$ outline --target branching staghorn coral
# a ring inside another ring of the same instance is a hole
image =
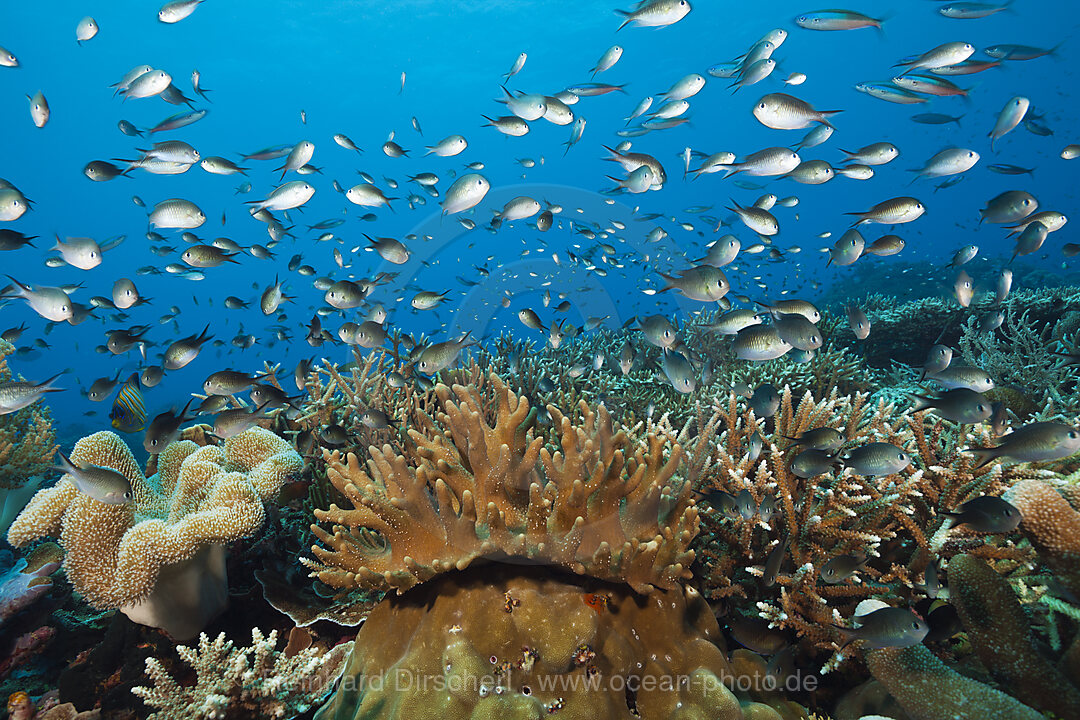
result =
[[[259,628],[252,628],[252,645],[239,649],[221,633],[212,642],[206,634],[200,634],[198,647],[178,646],[177,652],[196,674],[195,685],[182,685],[172,677],[160,661],[152,657],[146,659],[146,671],[154,686],[139,686],[131,689],[147,706],[159,709],[149,716],[150,720],[213,720],[226,717],[288,718],[307,711],[320,700],[341,673],[352,643],[345,643],[325,651],[310,645],[310,636],[304,631],[290,635],[288,646],[282,651],[276,650],[278,638],[276,629],[265,636]],[[306,643],[293,641],[306,635]]]
[[[886,441],[904,449],[911,436],[892,414],[893,408],[881,402],[874,410],[866,405],[867,395],[842,396],[835,392],[819,403],[808,393],[795,405],[790,388],[784,388],[773,432],[766,432],[766,422],[755,417],[752,410],[740,411],[735,395],[717,409],[711,424],[727,428],[713,441],[707,426],[697,431],[698,445],[690,450],[701,491],[722,490],[733,495],[749,490],[757,506],[769,496],[777,500],[777,514],[768,524],[757,514],[750,518],[724,519],[716,512],[703,513],[703,531],[696,544],[706,596],[715,599],[739,597],[757,601],[758,612],[781,628],[788,628],[822,650],[833,650],[834,634],[829,626],[849,615],[860,600],[875,594],[893,595],[887,584],[896,579],[896,568],[885,550],[904,529],[911,498],[917,493],[922,472],[910,467],[898,474],[872,480],[854,475],[848,468],[834,478],[798,478],[790,469],[791,459],[801,448],[788,440],[818,427],[839,429],[849,446]],[[861,552],[869,557],[859,574],[861,582],[824,583],[820,571],[833,557]],[[773,590],[760,587],[761,567],[777,544],[787,537],[785,560]],[[759,459],[752,462],[747,453],[748,438],[759,432],[766,443]]]
[[[115,469],[131,482],[133,500],[123,505],[109,505],[79,492],[71,480],[63,477],[56,485],[39,491],[8,530],[8,540],[17,547],[44,536],[58,536],[65,552],[64,569],[74,588],[93,606],[100,609],[119,608],[138,621],[159,626],[182,638],[214,614],[202,605],[205,598],[192,590],[214,573],[224,593],[223,557],[215,559],[214,548],[251,534],[264,522],[263,504],[300,470],[301,460],[285,441],[263,428],[253,428],[225,441],[221,446],[200,447],[191,441],[173,442],[157,458],[157,474],[145,478],[126,443],[112,432],[98,432],[77,442],[71,454],[72,461]],[[143,613],[155,612],[151,598],[167,603],[183,601],[186,595],[179,587],[160,593],[159,582],[162,573],[197,596],[191,617],[174,606],[163,612],[165,617],[147,619]]]
[[[959,348],[965,363],[981,368],[989,373],[998,385],[1021,389],[1026,396],[1023,408],[1009,408],[1024,414],[1023,419],[1041,420],[1062,419],[1069,421],[1080,415],[1080,370],[1063,362],[1056,354],[1057,341],[1066,339],[1058,336],[1057,326],[1063,322],[1047,322],[1038,326],[1028,313],[1010,309],[1005,312],[1003,325],[995,332],[981,331],[974,315],[965,323],[959,342]]]
[[[363,356],[358,349],[353,348],[354,361],[345,367],[326,361],[310,370],[305,383],[307,396],[298,415],[292,419],[279,414],[277,428],[284,436],[292,438],[295,446],[305,457],[313,472],[316,499],[324,500],[331,496],[325,480],[326,468],[320,446],[330,446],[365,457],[368,446],[388,443],[400,451],[404,451],[402,426],[410,426],[421,419],[417,416],[434,402],[434,395],[418,386],[414,379],[405,382],[403,372],[410,372],[389,350],[379,348]],[[364,423],[364,412],[370,409],[382,413],[389,419],[390,427],[372,427]],[[342,428],[344,442],[331,444],[324,434],[328,427]],[[390,382],[390,373],[395,373],[403,379],[401,383]]]
[[[987,559],[1025,562],[1031,559],[1030,551],[1018,547],[1008,538],[988,543],[985,536],[974,533],[964,526],[954,527],[952,520],[941,514],[981,495],[1001,496],[1010,486],[1027,479],[1047,479],[1056,477],[1054,471],[1027,463],[1004,464],[996,462],[977,467],[977,458],[963,449],[996,444],[989,426],[957,426],[937,418],[925,411],[905,414],[906,420],[914,445],[916,462],[924,471],[918,494],[912,506],[911,537],[927,555],[923,558],[928,561],[931,555],[945,558],[963,552]]]
[[[687,449],[688,464],[683,476],[703,492],[721,490],[735,496],[748,490],[756,507],[771,496],[777,502],[774,518],[723,516],[715,508],[702,512],[702,532],[694,543],[699,556],[695,570],[706,596],[725,607],[744,600],[775,627],[792,630],[808,650],[835,651],[837,638],[831,627],[850,617],[861,599],[873,597],[899,606],[913,598],[929,564],[965,552],[1000,562],[1000,571],[1030,574],[1031,550],[1017,545],[1014,538],[982,535],[963,525],[958,526],[944,513],[979,495],[999,495],[1012,484],[1026,478],[1053,477],[1054,472],[1024,464],[975,466],[976,457],[961,450],[991,441],[989,428],[958,427],[925,412],[900,412],[881,401],[871,408],[865,394],[844,397],[834,392],[819,402],[807,393],[796,403],[790,388],[785,388],[775,419],[761,420],[734,395],[682,428],[675,436]],[[897,474],[876,478],[861,477],[849,467],[804,480],[791,471],[790,462],[803,448],[790,439],[822,426],[840,430],[847,450],[874,442],[887,442],[909,453],[913,463]],[[867,558],[851,579],[831,584],[822,579],[822,570],[830,560],[858,554]],[[768,556],[786,538],[784,558],[772,589],[763,586],[760,577]],[[759,433],[765,446],[755,462],[747,453],[750,437]],[[666,418],[660,424],[675,435]]]
[[[322,582],[339,589],[363,586],[403,591],[440,573],[464,567],[483,556],[518,556],[599,578],[625,581],[641,593],[655,586],[670,587],[688,576],[693,554],[687,548],[697,529],[697,514],[689,498],[690,488],[670,483],[682,451],[667,435],[650,435],[647,447],[633,442],[624,431],[615,431],[606,409],[580,405],[583,423],[576,426],[554,406],[548,406],[561,439],[561,449],[550,449],[532,432],[536,411],[492,373],[488,393],[471,386],[435,387],[442,409],[425,419],[422,432],[410,427],[408,436],[414,449],[407,458],[388,447],[372,448],[366,471],[354,454],[327,453],[330,480],[354,507],[316,510],[318,522],[331,524],[330,532],[315,524],[312,529],[323,546],[312,547],[317,561],[305,561]]]
[[[789,384],[798,395],[807,390],[822,396],[835,387],[843,394],[875,388],[876,373],[865,365],[859,356],[830,342],[818,350],[808,362],[798,363],[789,356],[766,362],[749,362],[737,359],[731,348],[732,338],[716,334],[703,326],[716,317],[713,313],[703,313],[686,321],[678,334],[696,361],[697,389],[686,395],[674,391],[661,370],[661,350],[647,342],[639,330],[602,330],[564,340],[558,348],[500,335],[492,353],[483,352],[478,360],[509,380],[516,391],[537,401],[553,404],[569,413],[582,399],[590,403],[603,402],[614,416],[627,427],[656,413],[668,413],[676,426],[693,417],[695,404],[718,395],[725,397],[734,383],[746,383],[752,388],[768,382],[779,388]],[[628,341],[633,347],[636,358],[630,371],[624,374],[619,367],[619,356]],[[594,367],[597,360],[601,362],[600,370]]]

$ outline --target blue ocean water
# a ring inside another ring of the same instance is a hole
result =
[[[851,223],[845,215],[898,195],[914,195],[928,207],[925,217],[898,229],[908,246],[897,258],[863,258],[859,263],[924,262],[943,264],[964,244],[981,246],[975,280],[987,286],[1013,250],[1001,226],[979,225],[979,207],[1005,189],[1032,191],[1044,208],[1069,212],[1075,202],[1072,165],[1058,156],[1077,137],[1075,13],[1070,2],[1021,0],[1007,11],[979,20],[947,20],[930,0],[863,3],[856,9],[886,19],[883,31],[811,32],[794,26],[793,17],[812,8],[803,2],[736,3],[696,2],[689,16],[666,29],[624,27],[610,2],[295,2],[208,0],[174,26],[157,22],[157,6],[141,2],[4,3],[0,8],[0,45],[19,56],[20,68],[0,68],[0,174],[36,203],[31,213],[3,226],[39,237],[34,247],[2,254],[3,270],[23,282],[45,285],[82,284],[75,301],[108,294],[115,278],[129,276],[152,302],[120,318],[105,309],[80,326],[50,326],[19,301],[2,307],[0,326],[29,325],[19,346],[48,343],[11,361],[16,371],[36,380],[73,367],[50,402],[64,438],[108,426],[108,403],[92,403],[74,390],[100,378],[144,367],[137,350],[120,357],[95,352],[107,329],[150,324],[149,364],[177,337],[198,333],[206,324],[224,347],[207,346],[197,360],[145,393],[150,415],[183,403],[210,372],[228,367],[255,372],[265,359],[289,369],[304,357],[349,358],[345,346],[307,347],[304,326],[325,302],[311,280],[286,269],[293,254],[331,278],[373,278],[380,270],[399,274],[369,298],[388,307],[393,328],[441,341],[465,331],[486,339],[504,330],[541,340],[516,320],[522,306],[542,310],[541,293],[568,294],[571,324],[606,315],[615,327],[634,315],[692,313],[704,306],[673,294],[644,294],[663,285],[657,273],[688,266],[722,232],[734,232],[746,247],[757,238],[737,221],[717,234],[702,214],[728,219],[732,199],[745,206],[765,192],[799,196],[799,206],[776,211],[782,227],[773,244],[787,252],[784,263],[746,255],[728,270],[734,292],[762,300],[791,296],[813,300],[861,266],[826,268],[825,248]],[[146,237],[148,208],[169,197],[193,200],[209,218],[195,233],[206,240],[226,236],[244,246],[269,243],[264,224],[249,217],[244,201],[264,198],[279,182],[281,161],[246,161],[250,177],[210,175],[196,166],[183,175],[126,177],[94,184],[81,173],[87,161],[137,157],[151,139],[126,137],[116,127],[121,118],[145,129],[183,108],[153,98],[124,100],[108,87],[142,62],[164,70],[208,117],[193,125],[152,138],[185,140],[207,155],[228,157],[307,139],[315,143],[315,197],[283,223],[295,227],[269,261],[244,255],[194,281],[168,274],[136,275],[137,268],[180,261],[181,231],[160,230],[177,252],[168,258],[153,255]],[[833,138],[801,155],[841,164],[841,152],[886,139],[901,148],[901,157],[864,182],[840,178],[817,187],[786,179],[748,178],[762,189],[743,188],[718,174],[683,178],[683,149],[744,155],[765,147],[796,144],[806,131],[763,128],[750,113],[756,99],[768,92],[789,92],[821,109],[838,109]],[[952,80],[971,88],[970,99],[942,98],[917,106],[892,105],[853,90],[856,82],[889,80],[896,60],[953,40],[1059,47],[1055,54]],[[608,175],[622,176],[603,148],[625,140],[616,134],[641,97],[657,95],[695,71],[708,79],[703,91],[690,99],[689,124],[628,139],[664,164],[669,180],[660,191],[607,197]],[[503,137],[481,118],[503,114],[501,82],[511,89],[548,95],[590,79],[589,68],[616,42],[626,50],[620,62],[594,80],[623,85],[624,92],[582,98],[572,109],[588,121],[582,140],[563,155],[570,129],[537,120],[524,138]],[[443,192],[469,162],[482,162],[493,190],[471,214],[447,217],[408,175],[435,171]],[[773,27],[788,30],[773,77],[734,93],[706,69],[739,56]],[[45,267],[53,235],[127,239],[91,271]],[[910,172],[942,148],[955,145],[977,149],[983,159],[958,185],[935,192],[939,180],[912,180]],[[555,228],[543,235],[522,220],[489,233],[490,212],[520,194],[563,206]],[[987,134],[1007,99],[1028,96],[1054,134],[1048,138],[1019,127],[990,149]],[[360,183],[362,170],[393,198],[393,210],[355,207],[332,188]],[[413,257],[397,267],[366,251],[362,233],[406,240]],[[1069,224],[1024,262],[1065,273],[1061,245],[1076,236]],[[283,319],[258,312],[258,296],[279,276],[295,299]],[[455,132],[466,136],[470,147],[456,158],[424,157],[424,148]],[[25,96],[44,91],[53,115],[44,129],[32,125]],[[450,291],[437,310],[413,311],[408,302],[418,290]],[[963,115],[960,124],[927,126],[909,120],[918,111]],[[85,15],[96,17],[101,34],[79,46],[75,26]],[[326,243],[306,226],[337,217],[347,220]],[[1037,168],[1032,175],[1006,176],[987,170],[992,162]],[[411,157],[391,159],[379,150],[391,131]],[[194,95],[189,74],[197,67],[212,103]],[[334,133],[345,133],[365,150],[361,156],[332,142]],[[936,295],[947,296],[955,272],[942,268]],[[322,318],[331,333],[360,310]],[[252,301],[247,310],[224,310],[228,294]],[[805,85],[787,88],[781,80],[794,71],[807,74]],[[615,262],[603,264],[598,240],[616,246]],[[250,332],[259,341],[243,351],[228,342]],[[519,74],[502,80],[521,51],[529,56]],[[648,244],[645,235],[659,225],[669,236]],[[404,198],[412,192],[427,202],[410,211]],[[173,305],[181,311],[174,321],[157,322]],[[577,231],[581,226],[606,235],[592,241]],[[340,248],[349,267],[338,268],[331,253]],[[868,241],[888,231],[884,226],[868,227]],[[466,231],[458,217],[471,217],[478,227]],[[234,192],[246,180],[253,185],[248,195]],[[279,324],[290,340],[274,339]]]

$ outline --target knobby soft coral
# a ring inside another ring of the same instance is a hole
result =
[[[301,459],[288,443],[265,429],[253,428],[217,446],[200,447],[188,440],[170,444],[158,457],[158,473],[146,479],[124,441],[112,432],[98,432],[77,442],[71,460],[114,469],[129,479],[134,499],[125,505],[107,505],[81,493],[66,479],[37,493],[8,531],[8,540],[17,547],[42,536],[58,536],[65,551],[64,568],[75,589],[94,607],[101,609],[119,608],[137,622],[162,627],[178,638],[190,637],[225,606],[224,561],[222,545],[253,533],[264,522],[263,502],[275,495],[287,479],[301,471]]]
[[[311,529],[326,547],[312,547],[318,561],[305,561],[321,581],[336,588],[366,587],[404,591],[443,572],[465,569],[476,558],[487,556],[518,556],[599,578],[625,582],[641,593],[689,578],[693,552],[687,549],[698,528],[698,515],[690,499],[690,485],[672,480],[683,452],[669,436],[652,434],[642,446],[621,430],[616,433],[606,409],[581,403],[582,425],[576,425],[552,405],[548,408],[561,437],[561,450],[551,451],[533,432],[536,411],[492,373],[493,409],[473,386],[435,387],[444,410],[431,417],[426,434],[410,428],[408,436],[417,449],[406,458],[388,447],[372,448],[366,471],[353,454],[326,453],[329,479],[354,507],[314,511],[319,521],[333,524],[330,532],[315,524]]]

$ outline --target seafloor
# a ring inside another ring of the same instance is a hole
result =
[[[0,495],[9,547],[0,558],[0,674],[12,717],[37,717],[174,718],[312,717],[329,718],[860,718],[1080,718],[1080,458],[1034,463],[995,461],[980,467],[965,448],[995,443],[992,426],[959,425],[912,407],[912,396],[935,391],[918,369],[930,344],[948,344],[963,363],[986,369],[996,385],[985,397],[1003,406],[1013,427],[1043,419],[1078,425],[1080,289],[1017,270],[1017,290],[999,308],[981,298],[964,310],[950,300],[865,295],[874,278],[855,277],[823,302],[825,345],[808,361],[735,362],[728,339],[706,330],[709,314],[684,324],[688,344],[712,362],[694,393],[680,394],[657,379],[660,353],[632,329],[571,336],[556,350],[537,337],[501,335],[428,381],[412,374],[400,338],[344,366],[322,363],[302,379],[304,401],[219,446],[196,424],[147,467],[109,433],[86,434],[70,455],[126,474],[136,494],[129,505],[111,506],[86,498],[50,469],[55,450],[75,441],[42,403],[0,418]],[[913,462],[898,473],[868,478],[835,466],[807,479],[789,467],[802,432],[827,425],[842,432],[845,450],[884,441],[906,450]],[[910,609],[931,628],[925,640],[909,647],[842,644],[858,605],[873,601]],[[1002,496],[1023,514],[1018,528],[991,532],[956,522],[947,514],[971,498]],[[844,304],[857,298],[874,325],[869,339],[857,340],[844,319]],[[780,406],[766,409],[747,395],[767,384],[775,388]],[[837,582],[826,570],[861,555],[855,571]],[[980,316],[1001,309],[1005,321],[995,330],[980,329]],[[638,357],[625,374],[616,361],[628,341]],[[748,501],[747,508],[722,508],[717,490]],[[928,266],[911,268],[912,287],[934,275]],[[288,367],[280,385],[294,393]]]

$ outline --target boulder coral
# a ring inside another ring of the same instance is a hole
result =
[[[316,511],[319,545],[308,565],[328,586],[394,589],[371,613],[358,635],[347,670],[333,699],[318,713],[319,720],[404,717],[539,718],[550,716],[595,720],[631,717],[726,720],[780,718],[768,705],[740,701],[728,686],[734,680],[713,615],[697,591],[686,585],[698,520],[689,485],[676,473],[684,454],[669,434],[652,432],[640,442],[614,425],[604,406],[577,405],[577,421],[549,404],[558,444],[533,433],[537,410],[493,373],[483,387],[436,385],[439,408],[408,433],[410,451],[404,455],[373,447],[365,470],[354,456],[328,455],[331,481],[353,507]]]

